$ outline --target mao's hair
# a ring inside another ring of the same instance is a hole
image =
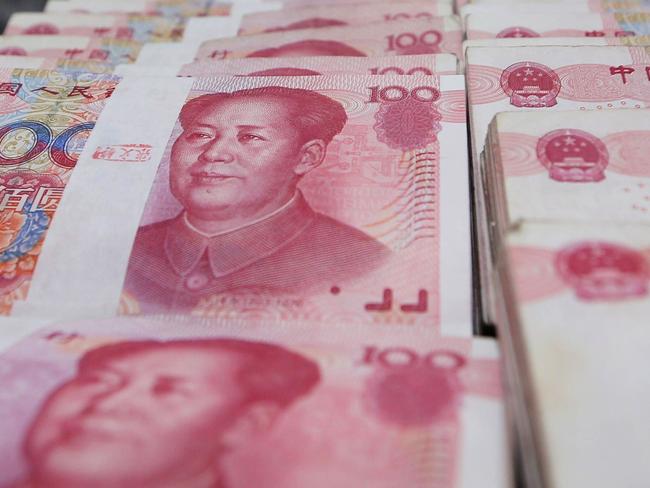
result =
[[[307,50],[310,56],[343,56],[366,57],[366,54],[344,43],[338,41],[310,39],[288,43],[278,47],[262,49],[251,53],[246,56],[247,58],[260,57],[271,58],[282,57],[286,57],[297,51],[303,56],[308,55],[301,52]]]
[[[288,112],[287,123],[292,125],[300,134],[301,144],[314,139],[321,139],[328,145],[334,137],[342,131],[347,121],[347,115],[342,105],[333,99],[310,90],[273,86],[241,90],[229,93],[218,93],[203,95],[188,101],[182,109],[179,118],[183,129],[190,127],[195,119],[206,109],[227,101],[241,99],[266,99],[277,100]]]
[[[233,339],[193,339],[191,340],[174,340],[162,342],[153,340],[122,342],[99,347],[86,353],[79,361],[78,370],[81,373],[105,366],[108,362],[124,357],[154,351],[169,351],[170,356],[180,348],[187,350],[204,351],[212,352],[216,355],[227,352],[238,358],[241,366],[237,370],[237,383],[244,394],[246,405],[266,401],[271,402],[285,408],[298,399],[308,394],[320,381],[320,372],[317,364],[311,360],[277,345]]]

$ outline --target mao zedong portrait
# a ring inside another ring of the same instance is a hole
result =
[[[107,488],[126,487],[149,488],[227,488],[229,484],[224,466],[225,457],[251,442],[254,437],[271,429],[277,419],[294,404],[307,396],[321,382],[317,363],[277,345],[231,339],[188,340],[123,342],[100,347],[87,352],[79,361],[75,375],[49,395],[37,414],[25,438],[24,451],[29,470],[25,480],[15,484],[14,488]]]
[[[300,180],[323,162],[329,143],[345,126],[348,117],[341,104],[314,91],[280,87],[266,87],[200,96],[187,102],[180,114],[182,132],[173,145],[170,164],[170,191],[183,208],[175,218],[141,227],[136,235],[124,289],[139,301],[143,312],[190,310],[207,297],[229,292],[308,294],[322,292],[375,270],[389,256],[389,250],[382,244],[361,231],[313,210],[299,189]]]

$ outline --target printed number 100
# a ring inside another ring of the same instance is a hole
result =
[[[368,87],[370,91],[370,99],[368,103],[397,102],[405,99],[410,96],[413,99],[420,102],[434,102],[440,98],[440,93],[438,89],[428,86],[421,86],[411,89],[396,85],[382,87],[378,86]]]

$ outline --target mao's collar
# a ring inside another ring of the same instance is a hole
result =
[[[206,253],[210,268],[215,278],[223,277],[273,253],[278,249],[295,238],[313,221],[314,213],[299,191],[286,205],[266,216],[244,226],[211,236],[201,232],[189,223],[183,213],[170,223],[167,229],[164,244],[165,253],[175,272],[180,276],[185,276],[195,269],[201,259]]]

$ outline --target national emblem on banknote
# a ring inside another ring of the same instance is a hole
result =
[[[609,156],[605,144],[597,137],[585,131],[574,129],[559,129],[546,134],[537,143],[537,154],[540,161],[547,169],[551,179],[561,182],[599,182],[605,178],[605,170],[609,162]]]
[[[628,298],[645,296],[648,292],[648,284],[650,280],[650,272],[645,257],[634,249],[627,248],[621,245],[604,242],[583,242],[568,247],[559,252],[556,258],[556,266],[560,275],[567,284],[572,287],[579,299],[588,301],[609,300],[622,300]]]

